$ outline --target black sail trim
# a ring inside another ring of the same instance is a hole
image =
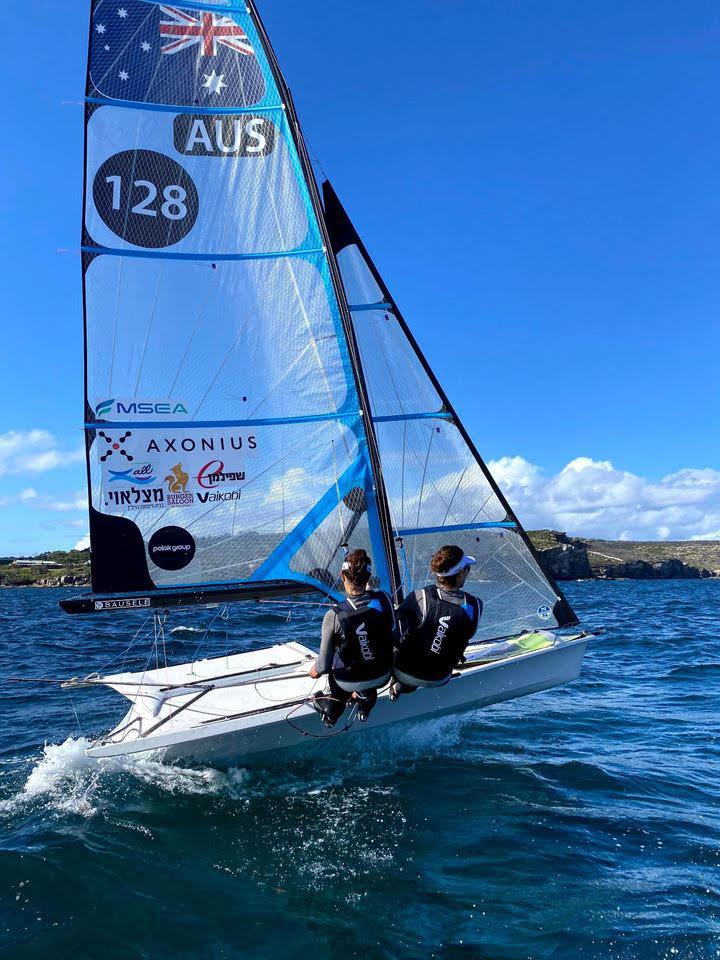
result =
[[[394,601],[398,603],[402,600],[402,580],[394,540],[390,509],[382,471],[378,445],[372,418],[368,392],[347,299],[318,188],[292,95],[280,68],[278,60],[256,6],[254,0],[247,0],[249,13],[260,36],[278,89],[285,103],[289,126],[296,146],[308,189],[325,246],[328,265],[340,312],[361,407],[373,475],[375,482],[375,493],[381,530],[390,576],[391,593]]]
[[[450,414],[452,420],[506,512],[507,519],[515,523],[517,531],[537,564],[540,571],[558,598],[553,611],[555,617],[560,627],[576,625],[579,621],[568,601],[552,576],[545,570],[529,537],[489,470],[428,362],[399,309],[395,301],[329,180],[325,180],[322,185],[326,222],[335,256],[344,248],[353,244],[357,246],[383,295],[384,301],[390,304],[394,316],[442,402],[444,411]]]

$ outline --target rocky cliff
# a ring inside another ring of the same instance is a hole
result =
[[[683,541],[675,542],[594,540],[572,537],[557,531],[543,530],[530,532],[530,537],[539,555],[543,567],[557,580],[596,578],[613,579],[701,579],[720,576],[720,541]]]

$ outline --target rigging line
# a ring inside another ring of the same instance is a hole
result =
[[[172,394],[176,384],[198,331],[210,297],[213,284],[212,272],[210,272],[206,294],[196,318],[184,351],[179,363],[173,380],[168,392],[168,399]]]
[[[211,290],[213,286],[213,279],[211,270],[208,286],[208,292],[197,318],[196,323],[186,348],[175,376],[171,390],[173,389],[183,367],[188,353],[196,334],[199,329],[204,312],[210,297]],[[218,249],[222,249],[226,242],[230,227],[231,219],[228,215],[225,220],[222,232],[219,238]],[[253,293],[252,304],[260,310],[257,293]],[[268,279],[270,279],[279,262],[279,261],[273,263]],[[258,323],[257,327],[258,331],[260,326]]]
[[[118,269],[115,303],[113,326],[113,331],[107,392],[110,396],[113,392],[112,383],[114,371],[117,335],[122,275],[124,267],[124,258],[120,258]]]
[[[531,553],[525,547],[525,552],[520,549],[521,544],[525,546],[524,541],[515,542],[511,539],[507,541],[517,557],[521,559],[528,569],[532,572],[534,579],[542,579],[550,588],[553,596],[557,596],[555,592],[539,566],[534,560]]]
[[[225,605],[217,611],[215,613],[208,624],[193,654],[193,662],[197,657],[197,655],[203,644],[206,640],[215,622],[219,618],[223,620],[228,620],[228,610],[227,605]]]
[[[420,527],[420,516],[426,476],[430,452],[435,430],[430,429],[430,437],[424,463],[420,492],[418,502],[416,526]]]
[[[344,531],[344,525],[342,515],[342,506],[343,502],[341,497],[339,485],[339,476],[337,462],[337,453],[334,438],[332,438],[331,442],[333,461],[333,467],[335,479],[334,484],[336,491],[337,502],[339,508],[337,512],[338,516],[339,536],[339,545],[331,556],[330,561],[331,563],[341,546],[345,536]]]
[[[248,419],[252,418],[267,399],[283,382],[292,372],[296,366],[300,363],[305,355],[311,348],[311,344],[308,343],[300,352],[285,370],[271,386],[269,389],[253,408],[249,414]]]
[[[324,379],[328,397],[329,407],[332,411],[337,405],[326,367],[322,360],[319,347],[301,294],[294,267],[290,258],[286,258],[286,266],[292,282],[293,287],[302,318],[306,326],[309,338],[315,353],[319,370]],[[283,247],[287,246],[285,234],[279,214],[275,197],[271,190],[271,201],[273,213],[278,231]],[[287,117],[284,112],[283,127],[289,124]],[[328,306],[331,312],[333,307],[328,301]],[[349,447],[346,440],[346,444],[349,454]],[[346,391],[347,389],[347,377],[346,379]],[[313,205],[308,201],[309,206]]]
[[[477,517],[484,513],[484,508],[493,497],[495,497],[495,493],[490,487],[490,492],[485,499],[479,508],[473,516],[469,522],[470,523],[474,523]],[[473,456],[471,465],[473,464],[477,465],[477,462]],[[484,515],[489,518],[489,514]]]
[[[123,269],[124,258],[120,258],[120,264],[118,270],[118,284],[116,298],[109,381],[108,388],[108,395],[112,394],[112,383],[114,368],[120,297],[120,291]],[[137,160],[137,151],[140,134],[140,128],[143,115],[139,107],[137,124],[135,135],[135,154],[133,158],[133,168],[130,176],[134,179],[135,167]],[[130,208],[129,203],[126,208],[122,237],[126,232]],[[151,14],[149,14],[137,29],[135,35],[139,34],[145,27],[147,21]],[[151,84],[157,76],[161,60],[158,60],[152,76]],[[87,142],[87,124],[85,134]],[[90,69],[88,65],[88,75],[90,75]],[[104,79],[108,75],[106,72]],[[126,44],[125,51],[128,45]]]
[[[547,594],[542,593],[527,580],[525,580],[517,573],[513,571],[504,563],[502,559],[498,558],[497,561],[510,575],[514,577],[535,593],[545,602],[547,602]]]
[[[407,412],[396,383],[394,379],[392,370],[384,343],[382,335],[376,332],[375,337],[375,341],[379,349],[380,354],[384,361],[390,383],[395,393],[399,408],[402,414],[406,414]],[[362,348],[360,347],[361,358],[362,360]]]
[[[431,477],[426,477],[428,483],[432,486],[435,493],[444,506],[447,506],[446,498]],[[409,449],[419,465],[422,463],[417,453],[411,445]],[[453,514],[453,518],[458,525],[462,525],[462,521],[458,517]],[[422,425],[422,421],[417,421],[418,423]],[[431,431],[435,429],[432,426]]]
[[[484,602],[484,607],[494,605],[499,599],[523,585],[524,581],[521,580],[508,587],[500,593],[493,596]]]
[[[139,364],[138,371],[132,396],[137,397],[138,395],[139,386],[152,328],[161,284],[166,267],[167,261],[163,261],[158,274],[157,282],[153,301]]]
[[[475,462],[473,457],[471,458],[467,465],[463,468],[455,488],[448,504],[444,518],[441,525],[445,526],[451,511],[452,505],[468,469]]]
[[[403,423],[402,453],[401,456],[401,516],[402,526],[405,526],[404,520],[405,500],[405,477],[406,457],[407,435],[407,428],[408,422],[406,419]]]
[[[288,455],[283,455],[271,464],[264,470],[254,476],[251,480],[244,484],[241,488],[243,492],[257,480],[271,470],[284,459]],[[215,507],[213,506],[184,525],[187,530],[201,519],[214,512]],[[168,508],[163,511],[161,517],[148,530],[158,529],[157,524],[161,522],[163,518],[171,508]],[[307,445],[307,440],[304,438],[291,448],[290,452],[293,452],[300,447]]]
[[[69,695],[72,708],[80,735],[82,738],[83,733],[79,718],[75,704],[73,693],[71,689],[68,689],[68,693]]]
[[[261,309],[256,296],[253,302],[253,306],[257,308],[254,312],[251,310],[245,322],[241,327],[221,362],[217,371],[196,407],[191,419],[195,418],[213,387],[223,370],[232,353],[235,349],[241,337],[252,320],[258,320],[261,314]],[[271,273],[276,269],[278,261],[273,266]]]
[[[122,657],[121,665],[124,665],[126,658],[130,651],[137,641],[142,631],[144,631],[152,618],[152,614],[148,614],[143,621],[139,628],[138,628],[129,644],[124,650],[118,653],[108,660],[99,668],[102,673],[114,662]]]

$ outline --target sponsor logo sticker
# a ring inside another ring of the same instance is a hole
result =
[[[196,546],[194,538],[187,530],[177,526],[167,526],[156,531],[151,537],[148,543],[148,551],[151,561],[159,568],[170,571],[174,571],[182,569],[190,564],[195,554]]]
[[[229,482],[241,482],[245,480],[245,472],[225,471],[224,461],[217,459],[208,462],[200,469],[197,475],[198,485],[204,489],[212,489],[221,484]]]
[[[144,597],[140,598],[123,598],[94,601],[94,609],[97,611],[103,611],[121,609],[131,609],[149,607],[151,602],[149,597]]]
[[[124,457],[127,461],[133,461],[134,457],[125,450],[124,445],[132,435],[132,431],[127,431],[116,439],[107,434],[103,431],[98,431],[98,436],[104,440],[108,446],[104,453],[100,455],[100,462],[104,462],[115,455]]]
[[[148,485],[156,481],[152,463],[143,463],[122,471],[108,470],[109,483],[118,482],[140,485]]]
[[[95,406],[95,413],[98,418],[103,418],[111,415],[119,417],[126,416],[168,416],[188,414],[187,406],[181,402],[172,400],[159,402],[149,401],[124,400],[113,398],[103,401]]]
[[[183,468],[182,463],[177,463],[171,470],[169,474],[165,476],[164,480],[168,487],[167,502],[168,506],[184,506],[191,505],[194,500],[193,492],[187,492],[186,488],[190,478],[188,473]]]

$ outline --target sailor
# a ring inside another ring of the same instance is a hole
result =
[[[360,548],[348,554],[340,569],[346,600],[334,605],[326,614],[323,621],[319,657],[309,673],[312,678],[328,676],[328,689],[314,695],[310,704],[322,715],[324,724],[331,727],[336,723],[351,699],[357,703],[358,717],[362,722],[366,721],[377,700],[377,690],[389,681],[392,669],[394,616],[391,602],[385,593],[368,589],[371,572],[371,561],[366,552]]]
[[[413,692],[419,687],[441,686],[449,680],[455,667],[463,660],[466,647],[477,629],[483,606],[482,601],[462,589],[476,558],[466,555],[459,546],[448,545],[440,548],[432,557],[431,568],[437,579],[437,585],[427,586],[407,596],[398,610],[399,638],[394,667],[394,681],[390,688],[390,699],[394,701],[403,693]]]

